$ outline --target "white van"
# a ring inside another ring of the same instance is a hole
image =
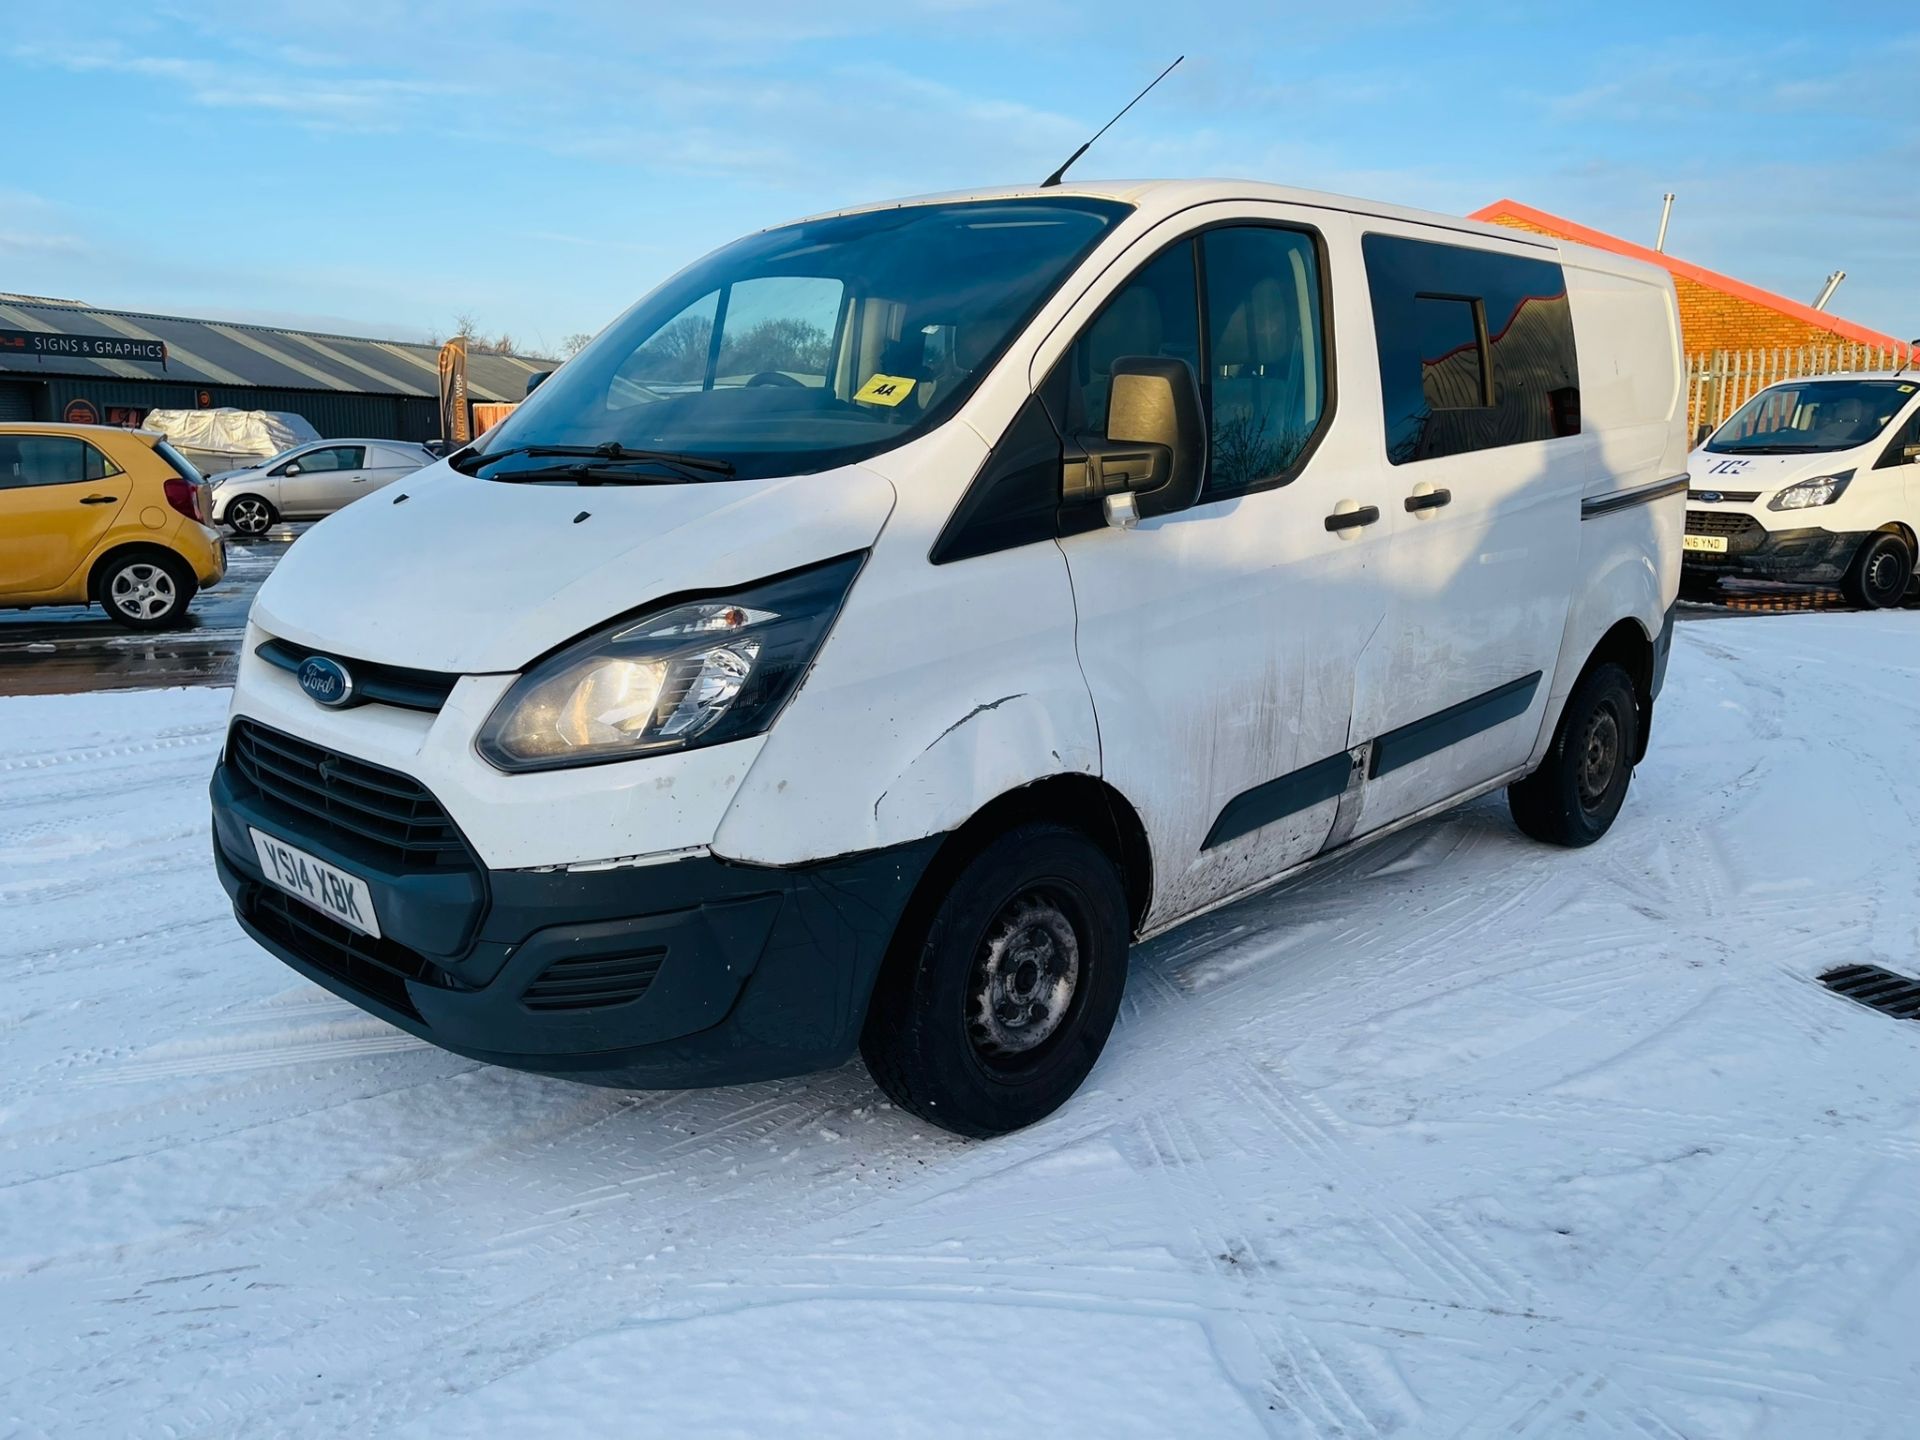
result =
[[[1062,1104],[1092,1068],[1119,1009],[1130,946],[1333,853],[1505,785],[1524,831],[1575,846],[1607,831],[1646,745],[1679,580],[1686,444],[1676,306],[1665,272],[1596,252],[1438,216],[1251,183],[1074,184],[923,199],[834,213],[750,236],[694,264],[628,311],[483,441],[317,528],[278,566],[254,605],[214,798],[217,864],[245,929],[295,970],[419,1036],[479,1059],[613,1086],[689,1086],[785,1075],[840,1063],[857,1049],[894,1100],[951,1131],[985,1136],[1030,1123]]]
[[[1689,457],[1690,488],[1682,578],[1689,598],[1710,598],[1724,577],[1841,585],[1853,603],[1870,609],[1900,604],[1912,588],[1920,513],[1920,373],[1884,371],[1829,375],[1788,381],[1760,391]]]

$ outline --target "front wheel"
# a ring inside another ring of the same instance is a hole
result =
[[[237,497],[228,504],[224,519],[237,533],[249,536],[264,534],[278,518],[273,504],[261,497],[249,494]]]
[[[904,936],[874,994],[860,1045],[869,1070],[882,1089],[900,1106],[949,1131],[977,1138],[997,1136],[1032,1124],[1058,1108],[1077,1090],[1097,1059],[1114,1024],[1125,982],[1130,931],[1126,898],[1115,861],[1085,834],[1058,824],[1032,822],[1014,828],[985,847],[960,869],[919,933]]]
[[[96,596],[110,618],[126,628],[145,631],[171,628],[181,623],[198,586],[194,576],[185,564],[170,554],[138,552],[108,562],[96,579]]]
[[[1508,787],[1509,808],[1519,829],[1535,839],[1571,848],[1591,844],[1607,832],[1622,807],[1631,776],[1642,721],[1637,694],[1624,668],[1605,662],[1583,676],[1569,697],[1545,759],[1534,773]]]
[[[1899,604],[1904,599],[1914,572],[1914,559],[1902,537],[1890,532],[1877,532],[1865,541],[1846,577],[1845,590],[1852,603],[1867,609],[1887,608]]]

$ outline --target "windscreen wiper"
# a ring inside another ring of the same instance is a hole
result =
[[[469,453],[456,457],[448,463],[463,473],[471,475],[484,466],[509,457],[561,458],[620,463],[655,463],[687,471],[723,476],[732,476],[736,469],[730,462],[716,457],[661,450],[628,448],[615,441],[610,441],[594,446],[529,445],[482,453]]]
[[[528,468],[487,477],[489,483],[528,483],[561,482],[583,485],[662,485],[695,483],[708,477],[701,472],[681,469],[669,461],[650,459],[643,463],[656,467],[654,473],[630,470],[609,461],[576,461],[566,464]],[[629,459],[626,464],[641,463]]]

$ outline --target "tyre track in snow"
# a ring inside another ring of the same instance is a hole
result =
[[[1685,742],[1654,752],[1614,837],[1574,856],[1511,839],[1495,799],[1411,830],[1140,949],[1115,1042],[1076,1104],[1037,1129],[988,1147],[958,1144],[880,1106],[858,1070],[739,1091],[631,1097],[494,1072],[422,1050],[308,1056],[301,1048],[378,1039],[239,942],[207,945],[216,911],[195,901],[178,925],[141,923],[142,944],[114,946],[112,914],[30,950],[36,986],[68,964],[87,977],[88,1021],[50,1043],[41,1016],[13,1033],[26,1052],[0,1095],[0,1158],[29,1157],[51,1188],[0,1191],[0,1230],[30,1268],[9,1270],[0,1314],[2,1426],[227,1434],[380,1433],[621,1323],[691,1317],[795,1295],[1045,1305],[1062,1312],[1179,1315],[1204,1325],[1224,1373],[1277,1433],[1558,1433],[1701,1434],[1686,1406],[1757,1403],[1861,1433],[1912,1395],[1889,1362],[1913,1256],[1889,1209],[1920,1174],[1920,1145],[1887,1107],[1910,1046],[1809,983],[1810,935],[1790,931],[1798,895],[1756,893],[1749,837],[1782,829],[1771,799],[1792,777],[1713,757],[1718,712],[1663,703]],[[1892,1262],[1863,1319],[1847,1272],[1808,1269],[1759,1286],[1729,1267],[1785,1241],[1816,1253],[1825,1236]],[[1751,658],[1690,653],[1692,625],[1675,672],[1784,726],[1789,711],[1740,674]],[[1800,1042],[1857,1072],[1843,1099],[1800,1094],[1770,1075]],[[1879,918],[1837,933],[1862,938],[1914,923],[1910,860],[1872,882]],[[96,827],[118,816],[112,785],[91,784],[18,822],[41,827],[57,803]],[[1842,1355],[1813,1350],[1773,1322],[1797,1314],[1858,1337]],[[182,805],[203,806],[203,755],[165,760]],[[168,875],[129,867],[131,904],[165,912]],[[175,948],[212,951],[201,976],[163,985]],[[18,930],[0,938],[0,967],[27,965]],[[112,851],[73,857],[99,880],[115,870]],[[83,1159],[92,1180],[61,1191],[61,1164]],[[150,994],[114,1004],[104,975]],[[149,1224],[132,1212],[150,1198],[174,1211]]]

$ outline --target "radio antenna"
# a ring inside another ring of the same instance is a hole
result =
[[[1184,55],[1180,55],[1097,132],[1041,183],[1041,188],[1051,188],[1059,185],[1068,169],[1116,123],[1184,60]]]

